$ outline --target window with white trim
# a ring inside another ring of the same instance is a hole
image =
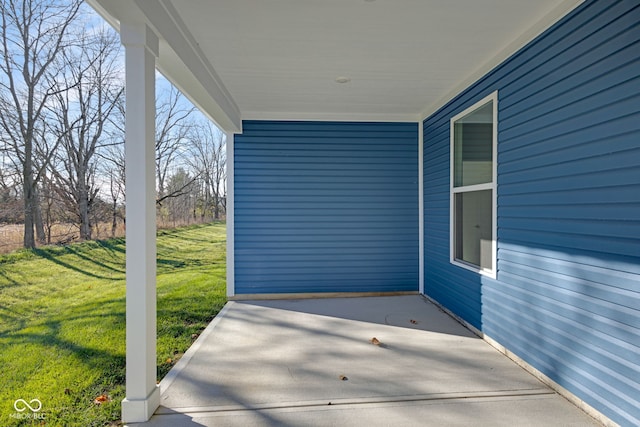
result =
[[[451,154],[450,167],[451,171],[450,212],[451,253],[450,258],[453,264],[494,277],[496,269],[496,203],[497,113],[497,91],[451,119],[450,125],[451,135]]]

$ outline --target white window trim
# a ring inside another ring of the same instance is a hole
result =
[[[498,92],[495,91],[450,119],[450,201],[449,212],[450,222],[449,226],[450,252],[450,263],[460,267],[480,274],[495,279],[497,275],[497,138],[498,116]],[[454,187],[454,123],[458,120],[493,100],[493,131],[492,182],[459,187]],[[478,268],[473,265],[465,263],[455,259],[455,252],[454,229],[455,225],[454,204],[454,197],[456,193],[479,190],[492,190],[492,270]]]

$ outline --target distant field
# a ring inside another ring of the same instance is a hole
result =
[[[23,247],[23,230],[24,226],[20,224],[4,224],[0,223],[0,254],[12,252]],[[51,230],[51,244],[73,243],[79,241],[79,230],[76,224],[57,223],[52,225]],[[100,239],[107,239],[112,237],[112,223],[105,222],[93,227],[93,238],[97,240]],[[164,221],[158,218],[157,225],[157,229],[169,229],[196,224],[200,224],[205,221],[193,220],[189,222],[179,221]],[[123,222],[119,221],[116,226],[115,237],[123,237],[125,234],[125,226]]]
[[[95,426],[118,425],[121,401],[124,397],[125,361],[125,239],[78,243],[62,247],[47,247],[31,251],[20,250],[0,257],[0,425]],[[158,308],[158,380],[166,374],[225,303],[225,224],[209,224],[158,232]],[[14,405],[17,399],[37,399],[43,404],[39,414],[44,420],[20,419]]]
[[[0,224],[0,253],[8,253],[23,247],[23,232],[24,226],[17,224]],[[78,240],[79,234],[78,226],[71,224],[57,223],[52,226],[51,231],[51,240],[52,244],[57,244],[63,242],[69,243]],[[106,239],[111,237],[111,223],[100,223],[98,227],[94,227],[94,238],[99,239]],[[115,238],[124,236],[125,231],[124,224],[119,222],[116,228]]]

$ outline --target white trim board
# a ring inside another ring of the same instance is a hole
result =
[[[555,8],[537,23],[526,31],[519,37],[514,40],[497,54],[471,73],[445,95],[425,108],[421,114],[422,120],[425,120],[457,96],[463,91],[482,78],[488,73],[508,59],[536,38],[554,25],[575,9],[582,4],[585,0],[564,0]]]
[[[419,225],[418,230],[419,236],[419,282],[418,280],[420,294],[424,294],[425,266],[424,254],[425,252],[424,227],[424,146],[424,133],[423,122],[419,122],[418,125],[418,205],[418,217]]]
[[[231,298],[230,301],[241,301],[264,300],[286,300],[309,299],[321,299],[344,298],[382,297],[393,296],[418,295],[418,292],[414,291],[386,291],[384,292],[331,292],[309,293],[280,293],[258,294],[238,294]]]
[[[418,114],[393,114],[389,115],[383,114],[352,113],[348,114],[338,113],[324,113],[302,112],[253,112],[249,111],[242,114],[242,120],[288,121],[313,121],[336,122],[400,122],[404,123],[409,122],[422,122]]]

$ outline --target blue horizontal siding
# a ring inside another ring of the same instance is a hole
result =
[[[418,285],[418,230],[417,123],[283,122],[279,121],[244,121],[242,134],[234,136],[235,228],[235,290],[237,294],[277,293],[417,291]]]
[[[424,121],[425,292],[620,425],[640,425],[640,4],[636,1],[587,1],[559,22]],[[498,94],[498,269],[496,281],[457,267],[449,263],[449,120],[453,116],[495,90]]]

